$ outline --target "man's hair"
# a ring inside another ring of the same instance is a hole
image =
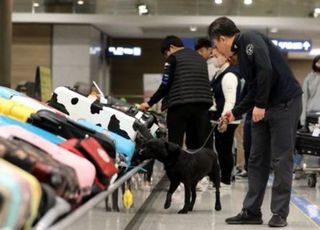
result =
[[[208,30],[208,34],[211,40],[219,37],[220,36],[224,36],[231,37],[240,32],[240,31],[237,27],[233,21],[226,17],[219,17],[219,18],[212,22],[209,27]]]
[[[183,43],[180,38],[176,37],[178,36],[171,35],[166,37],[165,37],[162,42],[161,45],[160,50],[163,55],[165,52],[169,50],[171,44],[172,45],[178,47],[184,47]]]
[[[312,68],[314,71],[315,72],[320,72],[320,70],[316,65],[316,64],[320,59],[320,55],[316,56],[313,60],[312,64]]]
[[[196,44],[195,46],[195,50],[198,50],[204,47],[204,48],[208,48],[212,47],[210,40],[206,38],[202,38],[198,39]]]

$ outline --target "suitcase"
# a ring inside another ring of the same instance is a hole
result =
[[[27,130],[55,144],[59,144],[66,140],[64,139],[59,136],[55,135],[37,127],[32,125],[28,123],[22,122],[18,120],[8,117],[4,115],[0,115],[0,124],[3,125],[15,125],[25,129],[26,130]]]
[[[7,87],[1,86],[0,87],[0,97],[6,99],[11,99],[12,96],[16,95],[23,96],[23,94],[12,89]]]
[[[3,167],[6,162],[0,161],[0,190],[2,198],[2,202],[0,216],[0,229],[19,229],[22,227],[21,220],[18,224],[18,219],[24,217],[22,212],[26,212],[27,206],[25,203],[23,206],[23,187],[19,181],[13,174],[14,169],[10,170]],[[29,194],[27,190],[25,194]]]
[[[320,156],[320,137],[316,137],[312,136],[312,133],[303,133],[297,132],[296,140],[296,144],[295,146],[299,154],[307,155]]]
[[[93,125],[93,124],[86,121],[86,120],[81,119],[76,122],[78,122],[86,126],[106,135],[114,142],[115,146],[115,152],[116,152],[123,155],[126,159],[127,163],[130,162],[133,156],[135,150],[135,146],[136,146],[135,142],[130,139],[127,139],[115,133],[108,131],[103,128],[99,126]]]
[[[105,105],[114,108],[125,113],[130,116],[135,118],[142,124],[148,128],[153,136],[156,136],[156,134],[159,128],[156,117],[151,113],[149,112],[143,112],[133,105],[111,96],[107,96],[106,99],[109,102]]]
[[[136,119],[124,113],[110,107],[104,106],[98,102],[94,102],[89,98],[82,95],[65,87],[59,87],[54,90],[54,92],[48,104],[53,107],[59,110],[68,114],[75,120],[84,119],[101,127],[126,138],[134,141],[137,133],[133,128],[133,124],[135,123]]]
[[[17,167],[1,159],[0,160],[1,170],[10,170],[8,176],[10,179],[17,178],[21,178],[25,181],[28,186],[22,186],[22,188],[20,196],[25,197],[25,201],[29,198],[29,202],[27,204],[20,204],[20,211],[13,213],[8,213],[15,217],[8,219],[10,224],[10,221],[15,221],[16,224],[23,223],[23,229],[30,229],[34,220],[35,220],[38,214],[39,204],[40,206],[40,200],[42,195],[40,183],[33,176]],[[23,207],[27,209],[27,214],[23,211]],[[18,217],[19,218],[24,217],[23,219],[13,220]],[[28,198],[27,197],[28,190],[30,192]],[[20,185],[22,185],[21,180],[19,181]],[[0,175],[4,174],[1,171]],[[17,228],[11,228],[14,229],[19,229]],[[24,218],[26,215],[26,220]],[[16,214],[19,213],[19,215]]]
[[[96,173],[94,165],[87,160],[83,158],[79,157],[60,147],[42,138],[17,126],[7,125],[9,126],[0,126],[0,133],[4,136],[9,139],[18,139],[27,143],[45,152],[61,163],[69,166],[75,170],[77,178],[80,188],[79,201],[81,198],[81,196],[85,196],[90,194]]]
[[[314,128],[316,124],[320,124],[319,121],[320,123],[320,112],[312,111],[314,112],[309,112],[306,117],[306,126],[310,132],[313,132]]]
[[[58,135],[63,137],[67,139],[74,138],[84,138],[90,136],[96,138],[97,140],[110,155],[111,157],[115,157],[115,147],[113,141],[105,135],[87,127],[80,124],[62,115],[54,113],[50,111],[45,110],[41,110],[33,114],[32,114],[28,120],[28,123],[44,129],[50,132]]]
[[[79,156],[84,157],[88,160],[95,165],[97,174],[96,175],[96,185],[101,189],[99,190],[104,190],[108,187],[111,177],[118,172],[117,168],[115,166],[113,161],[100,145],[94,138],[90,137],[91,138],[79,139],[71,139],[59,145],[62,147],[74,153]]]
[[[56,192],[56,194],[70,200],[74,200],[80,190],[79,186],[74,169],[66,165],[62,164],[54,159],[49,155],[39,149],[35,148],[29,144],[19,140],[14,139],[10,140],[5,139],[1,136],[8,138],[8,135],[0,132],[0,145],[1,149],[0,153],[0,157],[9,162],[34,175],[39,181],[47,184],[51,186]]]
[[[19,120],[25,122],[29,118],[31,114],[36,112],[36,110],[26,105],[11,100],[0,98],[0,113]]]
[[[35,110],[45,109],[53,111],[53,112],[56,111],[55,109],[48,106],[39,101],[14,90],[6,87],[0,86],[0,98],[11,100],[28,106],[34,109]]]

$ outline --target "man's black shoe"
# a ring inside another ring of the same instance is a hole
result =
[[[277,214],[274,214],[270,220],[268,224],[269,227],[283,227],[287,226],[287,223],[286,218],[284,218]]]
[[[262,214],[261,213],[257,214],[253,214],[248,210],[246,209],[244,209],[236,216],[228,218],[225,220],[227,224],[254,224],[258,225],[263,223],[262,216]]]

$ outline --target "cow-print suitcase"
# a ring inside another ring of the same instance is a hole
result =
[[[98,126],[100,126],[110,131],[128,139],[135,141],[137,130],[133,127],[136,122],[140,123],[136,118],[128,115],[120,111],[100,103],[82,95],[66,87],[59,87],[54,90],[52,97],[49,102],[49,105],[67,114],[75,120],[84,119]]]

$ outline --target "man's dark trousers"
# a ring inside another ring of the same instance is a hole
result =
[[[289,213],[289,207],[292,183],[293,163],[293,157],[296,134],[297,127],[302,108],[301,95],[287,102],[267,109],[265,117],[262,121],[256,123],[252,123],[252,142],[251,151],[248,164],[248,177],[249,189],[242,206],[253,213],[258,214],[260,210],[263,200],[265,191],[269,176],[271,163],[274,174],[274,179],[272,188],[271,205],[271,210],[273,214],[278,214],[285,219]]]

